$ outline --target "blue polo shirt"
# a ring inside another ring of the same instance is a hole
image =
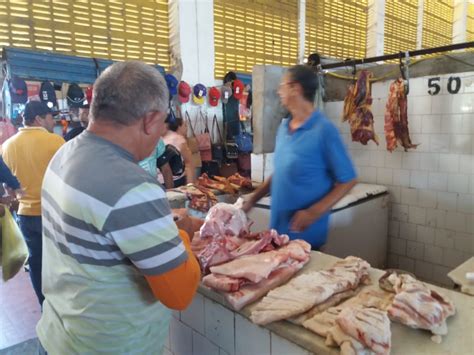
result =
[[[291,239],[303,239],[310,243],[313,248],[318,248],[326,242],[329,222],[329,212],[301,233],[290,232],[290,223],[293,216],[299,210],[308,208],[321,199],[331,191],[335,183],[346,183],[356,178],[356,172],[338,131],[334,124],[319,111],[315,111],[305,123],[295,131],[291,132],[289,128],[289,119],[284,119],[278,130],[274,155],[274,172],[272,176],[271,191],[271,227],[282,233],[288,234]]]

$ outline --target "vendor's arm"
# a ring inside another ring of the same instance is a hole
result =
[[[264,197],[270,193],[271,183],[272,178],[271,176],[261,184],[249,198],[245,201],[242,209],[247,213],[248,211],[252,209],[259,200]]]
[[[187,184],[192,183],[194,183],[195,179],[195,167],[192,158],[192,153],[188,146],[186,142],[185,141],[182,145],[181,143],[180,151],[185,163],[185,170],[186,182]]]
[[[349,192],[356,183],[356,172],[346,148],[337,129],[332,123],[325,127],[325,134],[322,135],[324,141],[322,145],[324,156],[328,170],[334,180],[333,188],[322,198],[307,208],[296,212],[291,222],[290,229],[296,232],[304,231],[308,227],[315,222],[322,216],[330,211],[333,206],[343,197]]]
[[[200,270],[199,265],[191,250],[189,238],[185,232],[179,232],[174,220],[164,191],[153,182],[144,182],[143,184],[129,191],[116,203],[113,210],[106,219],[103,229],[123,253],[146,279],[153,294],[159,301],[169,308],[179,310],[185,309],[190,303],[197,289],[200,279]]]
[[[317,202],[307,209],[298,211],[293,218],[290,229],[295,232],[299,232],[303,231],[322,216],[331,210],[334,205],[351,190],[353,186],[357,183],[356,178],[346,183],[336,184],[334,188],[322,199]]]

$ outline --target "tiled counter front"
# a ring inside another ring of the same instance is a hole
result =
[[[164,355],[232,355],[236,354],[255,355],[271,354],[276,355],[309,355],[309,352],[266,329],[253,324],[246,318],[228,309],[216,302],[198,293],[192,303],[184,312],[174,312],[170,325],[169,341],[164,351]]]

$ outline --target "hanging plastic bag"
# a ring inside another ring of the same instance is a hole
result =
[[[5,212],[4,216],[0,218],[2,229],[2,264],[3,280],[6,281],[14,277],[23,267],[28,257],[28,249],[21,232],[18,226],[8,208],[4,206]]]

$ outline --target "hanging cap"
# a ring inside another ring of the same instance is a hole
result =
[[[189,101],[189,97],[191,93],[191,88],[188,83],[184,82],[186,81],[181,81],[178,86],[178,98],[179,102],[184,103],[190,102]]]
[[[171,96],[175,96],[177,93],[178,81],[176,78],[176,77],[171,74],[167,74],[166,73],[165,78],[168,88],[170,95]]]
[[[52,109],[58,106],[57,101],[55,90],[52,84],[48,81],[44,81],[41,85],[40,90],[40,100],[46,104],[50,109]]]
[[[12,104],[25,104],[28,100],[27,84],[24,80],[16,76],[13,76],[9,82],[9,88],[11,99]]]
[[[193,89],[193,102],[199,105],[200,105],[204,104],[205,98],[207,91],[206,87],[202,84],[196,84]]]
[[[229,86],[225,85],[223,85],[221,89],[221,99],[224,104],[226,104],[231,96],[232,96],[232,90]]]
[[[217,106],[220,96],[220,91],[215,87],[211,87],[209,90],[209,104],[214,107]]]
[[[233,81],[233,94],[236,99],[239,100],[242,98],[244,90],[244,85],[242,81],[238,79],[237,79]]]
[[[83,104],[85,100],[85,96],[83,91],[79,85],[75,83],[71,84],[70,83],[67,93],[67,100],[69,107],[74,108],[79,108],[83,107]]]

